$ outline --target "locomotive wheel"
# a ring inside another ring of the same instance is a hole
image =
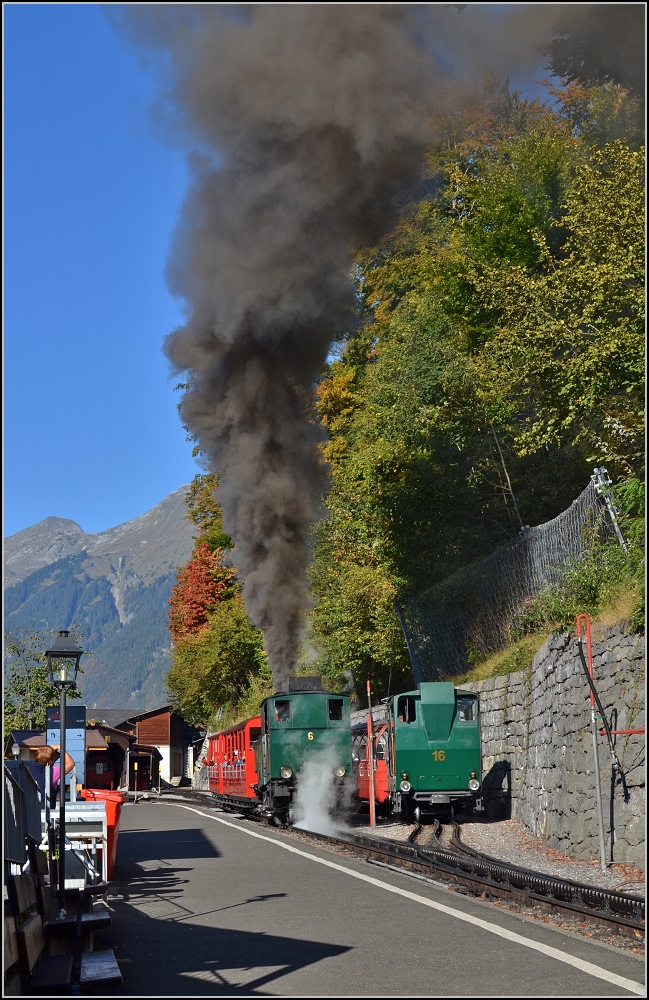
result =
[[[416,806],[414,809],[413,813],[413,817],[416,823],[420,823],[421,819],[421,810],[420,806]]]

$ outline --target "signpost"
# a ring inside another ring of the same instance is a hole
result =
[[[86,706],[67,703],[65,717],[66,750],[75,762],[76,782],[85,785],[86,726]],[[46,741],[48,745],[56,744],[61,746],[60,717],[60,706],[51,706],[47,708],[46,721]]]

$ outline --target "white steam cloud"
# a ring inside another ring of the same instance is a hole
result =
[[[329,749],[316,754],[308,760],[299,776],[297,794],[293,807],[293,825],[298,828],[327,835],[334,835],[346,826],[340,811],[346,804],[339,802],[339,781],[333,777],[333,769],[340,761],[333,750]]]

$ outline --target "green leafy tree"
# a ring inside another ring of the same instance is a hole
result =
[[[594,460],[614,463],[613,471],[628,475],[636,468],[633,454],[639,426],[639,335],[642,298],[638,248],[643,215],[638,184],[640,158],[626,143],[591,151],[563,105],[553,109],[522,100],[505,86],[490,80],[480,100],[435,127],[438,135],[420,191],[434,191],[403,207],[401,223],[382,242],[358,257],[357,274],[364,328],[344,345],[318,388],[318,411],[330,435],[323,451],[333,470],[326,517],[317,527],[313,571],[314,607],[312,626],[323,672],[339,680],[351,671],[358,688],[366,677],[406,680],[408,660],[400,633],[393,643],[394,601],[429,586],[488,553],[527,525],[545,522],[566,508],[587,482]],[[586,100],[592,121],[596,104],[592,91]]]
[[[572,135],[588,150],[592,147],[601,148],[608,143],[620,139],[624,139],[633,150],[643,147],[645,132],[642,98],[616,83],[587,86],[575,81],[557,87],[546,81],[549,92],[556,100],[556,114],[567,123]]]
[[[216,492],[218,488],[218,479],[214,473],[196,474],[189,487],[185,499],[188,510],[185,517],[197,527],[201,543],[207,543],[212,551],[219,549],[231,549],[233,545],[231,538],[223,531],[221,509],[216,499]]]
[[[565,212],[561,224],[569,234],[559,257],[553,257],[543,236],[537,232],[538,247],[547,264],[542,274],[520,266],[485,269],[475,283],[485,303],[500,312],[496,328],[479,363],[484,400],[498,398],[516,418],[515,442],[520,454],[533,454],[546,447],[584,443],[588,448],[588,462],[606,462],[617,475],[639,475],[643,460],[644,372],[644,255],[645,249],[643,155],[619,140],[593,152],[588,163],[578,165],[565,201]]]
[[[249,620],[240,593],[230,598],[219,602],[209,615],[207,623],[199,630],[177,642],[174,647],[172,667],[167,677],[167,685],[173,704],[189,722],[209,725],[219,707],[227,707],[231,712],[239,701],[245,701],[250,682],[268,668],[261,633]]]
[[[12,729],[45,729],[47,707],[59,704],[59,691],[49,683],[45,651],[51,638],[33,628],[5,632],[4,736],[5,740]],[[70,633],[78,643],[85,635],[73,625]],[[67,698],[81,698],[81,693],[76,686],[68,692]]]

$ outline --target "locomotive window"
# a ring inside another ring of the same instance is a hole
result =
[[[397,713],[399,721],[405,723],[413,723],[416,719],[416,699],[412,697],[399,697],[397,705]]]
[[[291,717],[291,702],[288,700],[275,700],[275,721],[281,722],[290,721]]]
[[[461,721],[475,721],[476,717],[476,713],[477,699],[474,698],[458,696],[456,700],[457,718]]]
[[[328,699],[328,717],[329,721],[342,721],[343,717],[343,699]]]

